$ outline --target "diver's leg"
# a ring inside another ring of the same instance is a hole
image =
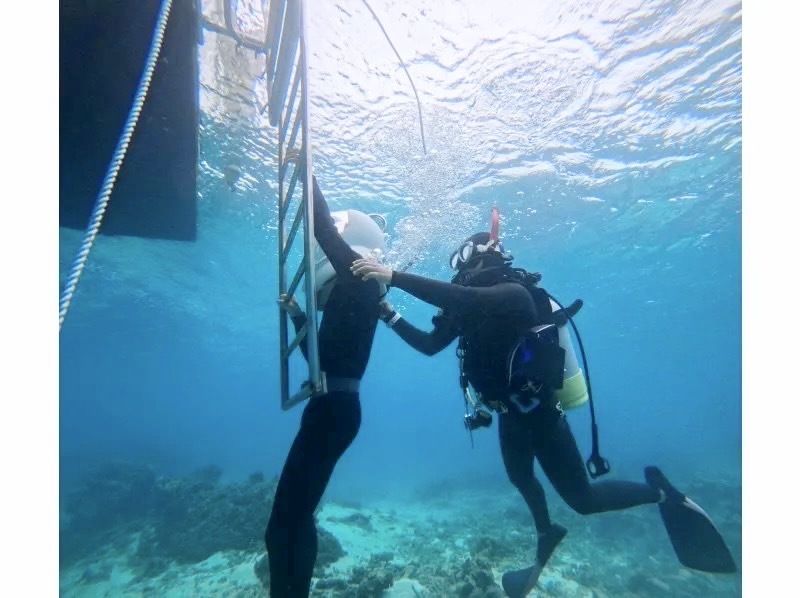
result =
[[[541,534],[550,528],[551,522],[544,492],[540,482],[534,477],[533,470],[534,446],[530,428],[526,419],[523,415],[511,411],[499,415],[499,435],[502,458],[509,479],[522,495],[533,517],[537,531]]]
[[[533,461],[535,453],[535,447],[531,417],[510,412],[499,416],[500,441],[503,458],[509,478],[523,496],[533,516],[537,531],[537,552],[534,564],[526,569],[504,573],[502,583],[508,596],[515,597],[525,596],[534,588],[543,569],[552,553],[568,531],[564,527],[551,522],[543,488],[533,473]]]
[[[572,509],[581,514],[587,514],[624,509],[643,504],[657,503],[662,495],[647,484],[625,481],[606,481],[590,484],[579,449],[565,417],[556,409],[542,408],[546,410],[537,414],[537,432],[534,436],[536,456],[548,478],[558,493]]]
[[[320,397],[312,398],[304,411],[299,432],[292,445],[279,481],[266,534],[266,541],[270,566],[270,589],[272,598],[292,598],[308,596],[317,550],[317,535],[314,519],[314,512],[329,481],[335,465],[357,434],[361,415],[358,395],[351,393],[331,393]]]

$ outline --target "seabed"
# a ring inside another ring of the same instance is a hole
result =
[[[275,484],[256,474],[241,484],[221,484],[219,471],[212,467],[185,478],[160,478],[137,466],[115,466],[104,469],[65,499],[62,526],[60,591],[63,597],[184,596],[254,597],[267,595],[268,570],[262,537]],[[530,565],[535,548],[532,520],[513,487],[470,488],[444,482],[420,490],[412,500],[348,504],[325,500],[317,513],[320,547],[311,596],[329,597],[382,598],[455,597],[466,598],[505,596],[499,584],[503,571]],[[570,530],[542,575],[533,596],[591,598],[648,597],[741,596],[741,575],[709,575],[682,568],[675,557],[655,506],[583,517],[574,513],[556,499],[550,500],[552,517]],[[686,491],[709,511],[741,563],[741,487],[736,481],[694,479],[685,482]]]

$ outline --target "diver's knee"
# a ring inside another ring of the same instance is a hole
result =
[[[572,496],[564,497],[565,501],[572,510],[581,515],[587,515],[597,512],[590,497],[579,495],[577,496]]]
[[[523,491],[528,489],[535,484],[534,478],[532,473],[518,469],[507,469],[506,472],[509,480],[513,486],[515,486],[518,490]]]
[[[585,501],[580,501],[575,504],[572,507],[574,511],[581,515],[586,515],[593,514],[595,511],[590,504]]]

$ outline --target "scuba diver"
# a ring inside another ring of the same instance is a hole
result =
[[[498,413],[500,449],[507,475],[524,499],[533,518],[537,534],[536,560],[531,567],[503,574],[503,586],[508,596],[522,597],[532,590],[552,553],[568,531],[551,520],[543,488],[533,473],[533,462],[535,458],[559,495],[576,513],[587,514],[618,510],[645,504],[658,504],[668,533],[681,563],[703,571],[732,572],[737,569],[729,550],[706,513],[676,489],[656,466],[645,468],[645,483],[626,481],[590,482],[574,437],[562,408],[562,398],[578,405],[586,399],[581,371],[565,377],[565,365],[569,356],[558,340],[568,336],[564,327],[581,308],[580,300],[561,310],[538,284],[542,276],[512,266],[513,257],[505,251],[499,239],[499,213],[494,209],[491,232],[478,232],[464,241],[451,257],[450,264],[456,273],[450,284],[391,269],[367,260],[357,260],[351,268],[355,275],[400,289],[441,309],[433,319],[433,330],[425,333],[407,322],[384,301],[380,318],[411,346],[429,356],[439,352],[459,338],[458,351],[465,402],[473,402],[468,386],[478,392],[479,403]],[[469,430],[490,425],[491,413],[480,406],[464,418]],[[608,472],[608,465],[595,450],[587,465],[593,476]]]
[[[270,595],[274,598],[295,598],[308,596],[318,545],[314,514],[339,459],[354,439],[360,427],[361,415],[359,388],[369,358],[378,319],[382,285],[372,280],[364,280],[351,274],[350,267],[355,259],[383,252],[385,221],[379,216],[370,216],[355,210],[331,213],[314,177],[313,182],[313,208],[316,240],[324,255],[316,263],[318,309],[323,310],[318,339],[320,366],[325,375],[327,393],[310,399],[303,413],[299,430],[290,450],[279,480],[265,536],[270,572]],[[307,318],[293,299],[282,295],[278,303],[288,312],[297,331],[306,324]],[[304,357],[307,349],[304,338],[300,345]]]

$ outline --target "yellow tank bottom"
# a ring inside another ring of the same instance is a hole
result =
[[[562,388],[555,392],[555,399],[560,402],[563,409],[572,409],[580,406],[588,401],[588,393],[584,375],[581,369],[578,369],[577,373],[570,377],[564,380]]]

